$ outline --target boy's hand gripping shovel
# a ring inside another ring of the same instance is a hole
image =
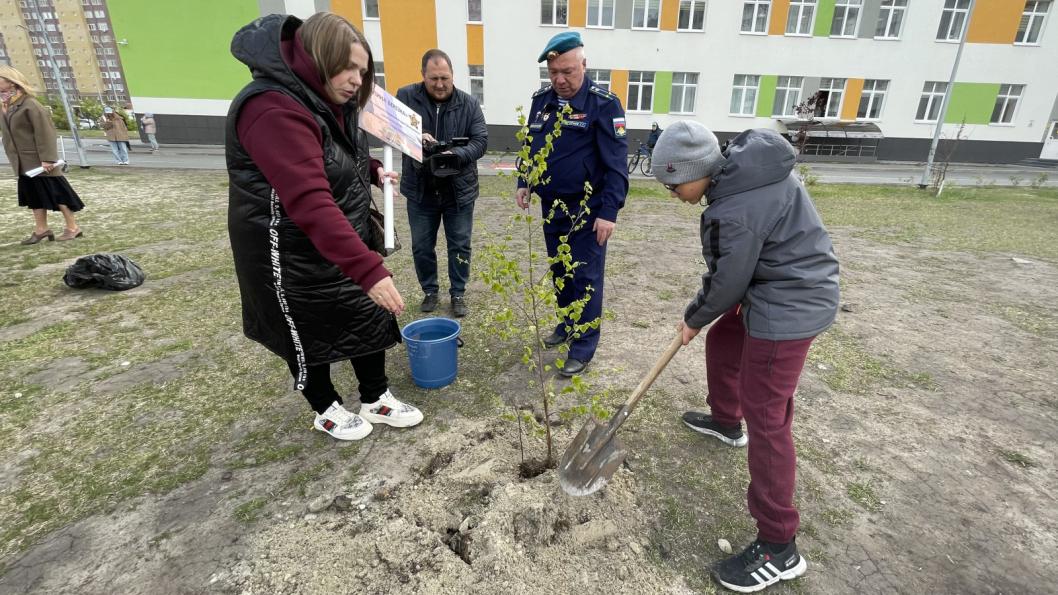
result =
[[[591,494],[605,486],[625,458],[626,452],[615,434],[652,384],[682,345],[682,333],[678,332],[668,347],[622,407],[616,412],[608,423],[602,423],[593,418],[586,423],[563,454],[558,467],[559,482],[565,492],[574,496],[582,496]]]

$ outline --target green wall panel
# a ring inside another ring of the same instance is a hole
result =
[[[756,115],[759,117],[771,117],[773,109],[777,82],[777,75],[763,75],[760,80],[757,99],[757,104]]]
[[[813,35],[818,36],[826,37],[830,35],[835,8],[836,0],[820,0],[817,4]]]
[[[655,72],[653,112],[659,114],[667,114],[670,110],[673,72]]]
[[[182,0],[178,1],[107,0],[116,40],[126,39],[128,43],[118,47],[131,96],[206,99],[231,99],[251,78],[247,68],[232,57],[229,49],[232,37],[238,29],[260,16],[257,0]]]
[[[1000,84],[980,83],[955,83],[953,88],[947,113],[945,119],[945,123],[959,124],[965,119],[966,124],[988,124],[990,120],[996,99],[1000,88]]]

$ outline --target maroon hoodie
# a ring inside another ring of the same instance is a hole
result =
[[[247,101],[241,109],[236,123],[238,139],[276,192],[287,215],[307,236],[321,254],[366,291],[391,274],[385,267],[381,256],[367,247],[335,202],[324,168],[321,129],[309,110],[292,98],[282,93],[271,91],[256,95]],[[301,41],[299,33],[293,39],[282,41],[281,51],[284,60],[294,73],[327,103],[343,127],[342,106],[331,103],[317,70]],[[371,183],[378,184],[379,161],[371,160]]]

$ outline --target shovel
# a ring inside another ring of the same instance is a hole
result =
[[[563,454],[558,467],[560,485],[566,493],[575,496],[589,495],[604,487],[624,460],[627,453],[615,434],[659,375],[682,345],[682,333],[678,333],[668,347],[624,404],[606,424],[593,418],[586,423]]]

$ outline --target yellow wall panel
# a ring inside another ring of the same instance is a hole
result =
[[[841,112],[840,119],[850,121],[856,119],[859,105],[864,85],[864,79],[847,79],[845,94]]]
[[[618,96],[624,108],[627,104],[627,97],[628,87],[629,71],[625,70],[611,70],[610,88],[611,92]]]
[[[483,34],[483,25],[477,24],[466,24],[467,55],[467,63],[470,65],[485,65]]]
[[[402,86],[422,80],[421,69],[421,58],[426,51],[437,46],[437,30],[434,0],[379,0],[379,11],[382,39],[384,50],[387,88],[397,89]]]
[[[675,31],[677,28],[679,5],[679,0],[662,0],[660,19],[660,29],[666,31]]]
[[[789,0],[773,0],[771,7],[771,11],[769,27],[768,31],[769,35],[784,35],[785,31],[789,8]]]
[[[586,14],[587,0],[570,0],[568,7],[568,27],[585,27],[586,23]]]
[[[1021,17],[1026,3],[1022,0],[977,0],[967,34],[967,42],[975,43],[1012,44],[1015,39]]]
[[[360,30],[363,30],[362,0],[331,0],[331,11],[344,17]]]

